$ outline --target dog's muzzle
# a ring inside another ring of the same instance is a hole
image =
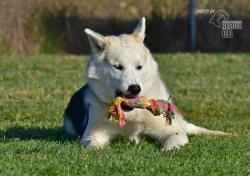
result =
[[[124,94],[118,89],[116,89],[115,94],[116,99],[118,97],[124,97],[128,99],[133,98],[135,97],[128,96]],[[123,103],[121,103],[121,106],[124,111],[131,111],[135,108],[128,107],[123,105]]]

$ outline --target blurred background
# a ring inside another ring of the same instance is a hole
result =
[[[153,53],[178,52],[188,52],[190,49],[190,41],[189,4],[189,0],[123,0],[119,1],[115,0],[55,0],[0,0],[0,55],[23,55],[46,54],[86,54],[90,52],[87,38],[84,32],[84,28],[89,28],[104,35],[118,35],[122,33],[131,33],[142,16],[146,17],[147,24],[145,44]],[[211,14],[195,14],[196,18],[196,51],[203,52],[250,52],[250,4],[249,0],[196,0],[195,5],[195,12],[199,9],[208,9],[225,10],[230,16],[230,20],[241,20],[243,25],[242,30],[234,30],[232,39],[222,38],[220,29],[209,23],[212,16]]]

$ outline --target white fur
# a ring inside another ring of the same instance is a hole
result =
[[[118,89],[127,94],[128,85],[137,84],[141,86],[141,91],[139,95],[144,96],[150,99],[159,99],[168,100],[170,95],[159,75],[157,64],[151,55],[148,49],[144,46],[143,42],[145,35],[145,18],[142,18],[139,24],[131,35],[109,36],[105,37],[88,29],[85,30],[89,39],[92,53],[87,72],[87,83],[90,87],[90,91],[87,93],[86,101],[89,105],[89,122],[81,141],[86,148],[93,147],[102,148],[114,139],[120,138],[132,140],[138,143],[146,136],[148,136],[163,143],[164,150],[170,150],[184,145],[188,143],[188,139],[187,134],[199,134],[203,133],[212,134],[224,134],[223,132],[217,131],[212,131],[196,126],[185,121],[180,115],[176,115],[171,126],[167,125],[163,116],[153,116],[149,111],[140,109],[135,109],[129,112],[125,112],[126,124],[122,129],[118,124],[110,121],[104,118],[105,112],[108,110],[109,104],[115,97],[115,90]],[[66,128],[70,133],[74,133],[73,127],[67,122]],[[121,65],[125,68],[122,71],[115,68],[114,65]],[[143,67],[140,71],[135,68],[140,65]]]

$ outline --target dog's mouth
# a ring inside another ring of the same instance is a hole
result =
[[[124,97],[128,99],[131,99],[136,97],[134,96],[126,95],[118,89],[116,89],[115,93],[115,97]],[[128,107],[126,106],[122,103],[121,102],[121,106],[124,111],[131,111],[135,108]]]
[[[115,97],[120,97],[118,96],[123,97],[124,97],[128,99],[136,98],[138,96],[133,96],[128,94],[124,94],[123,92],[118,89],[116,89],[115,93]]]

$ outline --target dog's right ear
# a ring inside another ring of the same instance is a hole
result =
[[[140,42],[144,42],[143,41],[145,37],[145,30],[146,26],[145,21],[145,17],[142,17],[139,23],[135,29],[133,33],[133,34]]]
[[[96,54],[100,52],[105,48],[106,42],[106,38],[103,36],[89,29],[86,29],[84,30],[87,35],[87,37],[88,37],[91,48],[91,51]]]

